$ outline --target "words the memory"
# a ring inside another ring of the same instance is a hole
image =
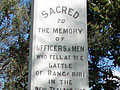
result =
[[[49,17],[50,15],[59,14],[65,14],[70,16],[74,18],[75,19],[77,19],[79,16],[79,12],[73,9],[74,8],[69,8],[65,6],[57,6],[54,8],[49,8],[49,10],[46,10],[45,12],[45,10],[41,12],[41,15],[45,18]]]

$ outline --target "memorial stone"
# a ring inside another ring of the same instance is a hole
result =
[[[31,90],[89,90],[88,81],[88,58],[87,53],[88,55],[87,40],[87,12],[86,5],[87,1],[85,0],[33,0],[32,5],[33,3],[32,10],[32,21],[31,42],[30,54],[29,75],[29,84],[28,89]]]

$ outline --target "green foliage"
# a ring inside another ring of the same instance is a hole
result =
[[[2,69],[0,74],[4,77],[5,80],[3,81],[7,81],[4,85],[4,89],[13,90],[27,90],[28,80],[28,65],[29,47],[29,41],[30,23],[31,23],[30,20],[30,1],[29,4],[23,0],[2,0],[0,4],[0,35],[1,33],[0,40],[0,53],[1,57],[0,59],[0,63],[2,63]]]
[[[120,77],[113,75],[113,72],[112,72],[115,67],[120,67],[120,16],[120,0],[88,0],[87,13],[88,11],[88,39],[89,59],[89,85],[92,90],[102,90],[100,89],[109,90],[113,90],[117,89],[120,84],[119,81],[120,81]],[[31,8],[30,3],[32,2],[25,0],[0,0],[0,69],[2,66],[2,70],[0,70],[0,78],[3,78],[5,82],[3,90],[9,89],[7,90],[27,90],[28,86],[28,63],[29,57],[28,59],[29,49],[29,41],[30,33],[29,35],[30,29],[31,20],[30,13]]]
[[[112,73],[112,71],[115,67],[120,66],[120,41],[119,43],[120,37],[120,18],[119,20],[120,12],[120,1],[118,0],[113,1],[111,0],[100,0],[102,1],[96,0],[88,0],[88,36],[89,50],[90,58],[89,65],[90,83],[90,87],[93,87],[93,90],[101,90],[101,88],[104,88],[106,90],[115,90],[120,84],[120,83],[116,81],[110,80],[110,78],[115,78],[119,80],[120,80],[120,77],[115,77]],[[108,63],[111,62],[110,64]]]

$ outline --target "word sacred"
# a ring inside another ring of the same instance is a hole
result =
[[[61,14],[59,13],[63,14],[66,14],[73,17],[75,19],[79,17],[79,12],[74,10],[74,9],[66,7],[67,6],[58,6],[54,8],[49,8],[49,12],[43,11],[42,11],[41,15],[45,18],[46,18],[50,15],[57,14]]]

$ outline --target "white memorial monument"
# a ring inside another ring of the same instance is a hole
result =
[[[89,90],[88,81],[88,58],[87,33],[87,12],[86,5],[87,1],[85,0],[33,0],[32,14],[32,21],[31,42],[30,55],[29,76],[29,83],[28,90]]]

